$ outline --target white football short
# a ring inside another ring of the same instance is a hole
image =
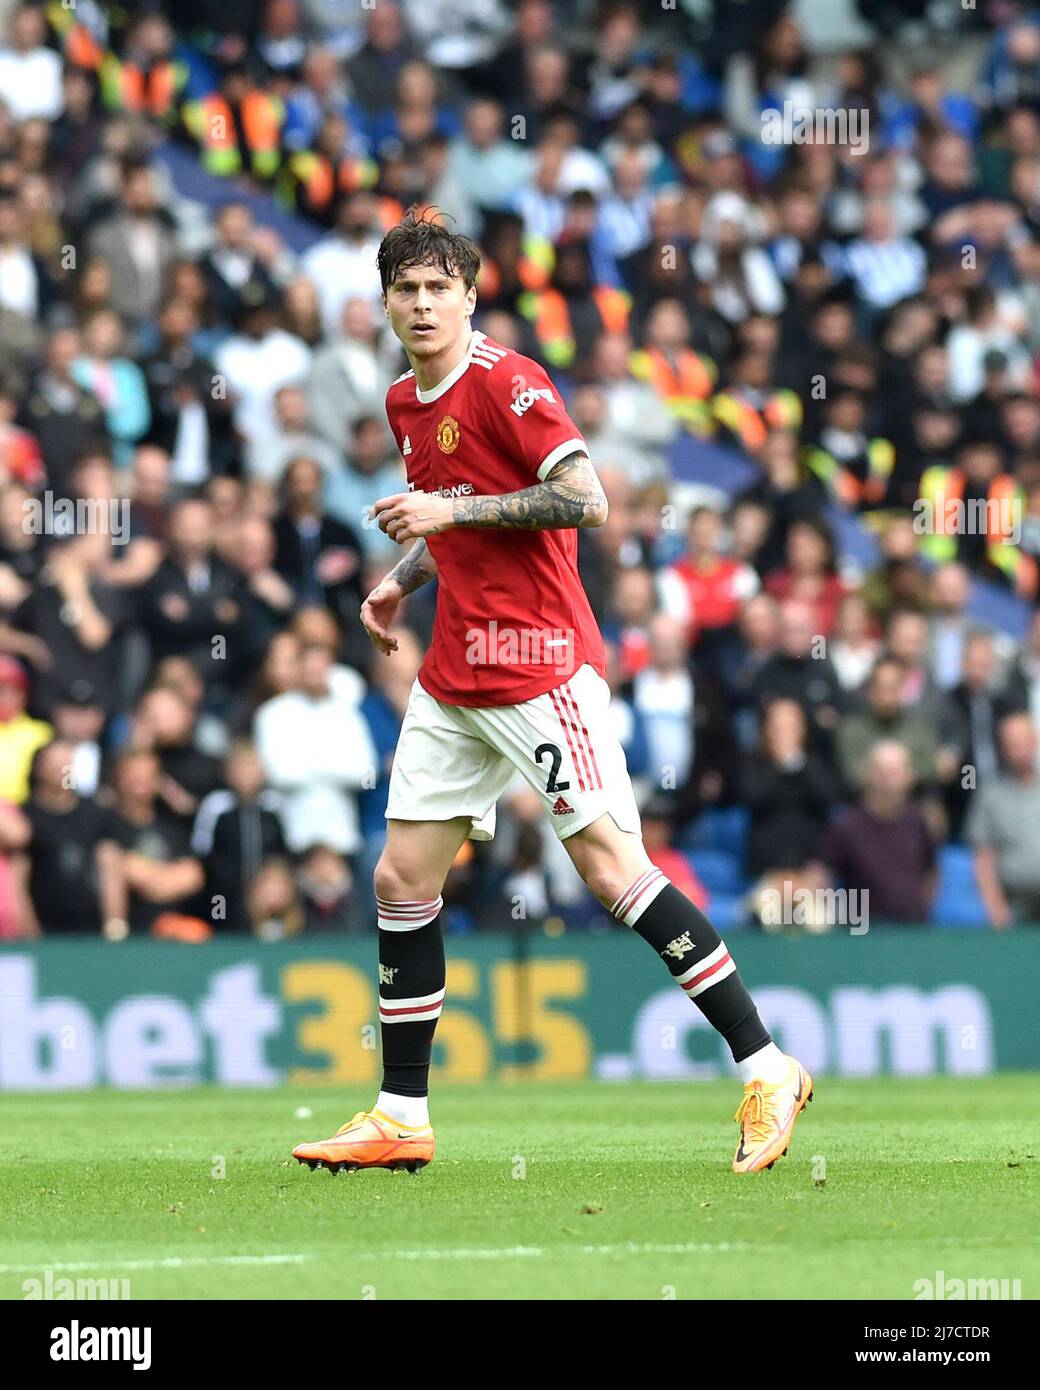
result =
[[[609,717],[609,686],[587,663],[555,689],[520,704],[478,708],[449,705],[434,698],[414,681],[391,769],[386,818],[412,821],[445,820],[467,815],[473,821],[469,839],[490,840],[494,836],[496,803],[518,771],[538,793],[557,835],[562,841],[609,812],[621,830],[639,834],[640,820],[624,754]]]

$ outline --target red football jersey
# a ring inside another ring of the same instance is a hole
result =
[[[431,696],[449,704],[477,707],[522,703],[560,685],[586,662],[604,674],[604,652],[600,633],[577,571],[577,531],[462,527],[425,538],[438,567],[439,584],[434,635],[418,676],[422,686]],[[527,488],[545,476],[557,462],[586,445],[545,371],[536,363],[475,331],[466,357],[431,391],[420,390],[411,371],[390,386],[386,406],[389,423],[406,466],[409,488],[448,496],[501,495]]]

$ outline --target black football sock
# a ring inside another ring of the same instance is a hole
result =
[[[379,1000],[383,1064],[382,1091],[408,1097],[427,1097],[430,1063],[436,1023],[442,1010],[445,987],[445,960],[440,914],[443,902],[440,896],[433,900],[393,903],[377,898],[379,949]]]
[[[772,1041],[724,943],[704,914],[655,867],[640,875],[610,908],[611,914],[640,934],[664,960],[677,983],[696,1004],[711,1025],[725,1038],[735,1062],[740,1062]]]

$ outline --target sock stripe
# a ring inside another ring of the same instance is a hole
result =
[[[434,1022],[441,1016],[444,1001],[423,1010],[405,1011],[388,1011],[380,1007],[380,1023],[387,1025],[405,1023]]]
[[[683,987],[689,998],[693,999],[723,981],[736,972],[736,963],[728,956],[725,960],[706,974],[699,983]]]
[[[632,926],[665,888],[669,886],[669,880],[659,868],[653,867],[642,874],[619,898],[611,909],[612,914],[627,925]]]
[[[676,977],[676,981],[691,998],[696,997],[734,972],[737,967],[723,944],[683,975]]]
[[[442,988],[421,996],[399,997],[393,998],[380,994],[379,998],[380,1008],[385,1007],[391,1011],[401,1008],[412,1008],[432,1006],[443,1000],[446,988]]]
[[[435,919],[443,907],[443,898],[439,896],[433,900],[393,903],[376,897],[377,923],[380,930],[393,931],[412,931],[427,925]]]
[[[647,870],[641,875],[615,900],[610,909],[611,915],[618,915],[622,904],[628,896],[638,889],[647,878],[653,874],[654,869],[652,868]]]
[[[675,976],[676,982],[684,987],[689,983],[695,983],[695,977],[702,973],[707,969],[721,962],[729,954],[725,943],[721,942],[717,946],[686,970]]]
[[[409,998],[387,999],[380,995],[379,1002],[380,1021],[384,1023],[416,1022],[433,1020],[439,1017],[442,1010],[445,990],[441,989],[431,994]]]

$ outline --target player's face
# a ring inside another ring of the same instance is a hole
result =
[[[411,358],[427,360],[449,350],[467,334],[476,299],[475,287],[467,290],[461,277],[449,275],[439,266],[406,266],[386,291],[385,302],[392,328]]]

